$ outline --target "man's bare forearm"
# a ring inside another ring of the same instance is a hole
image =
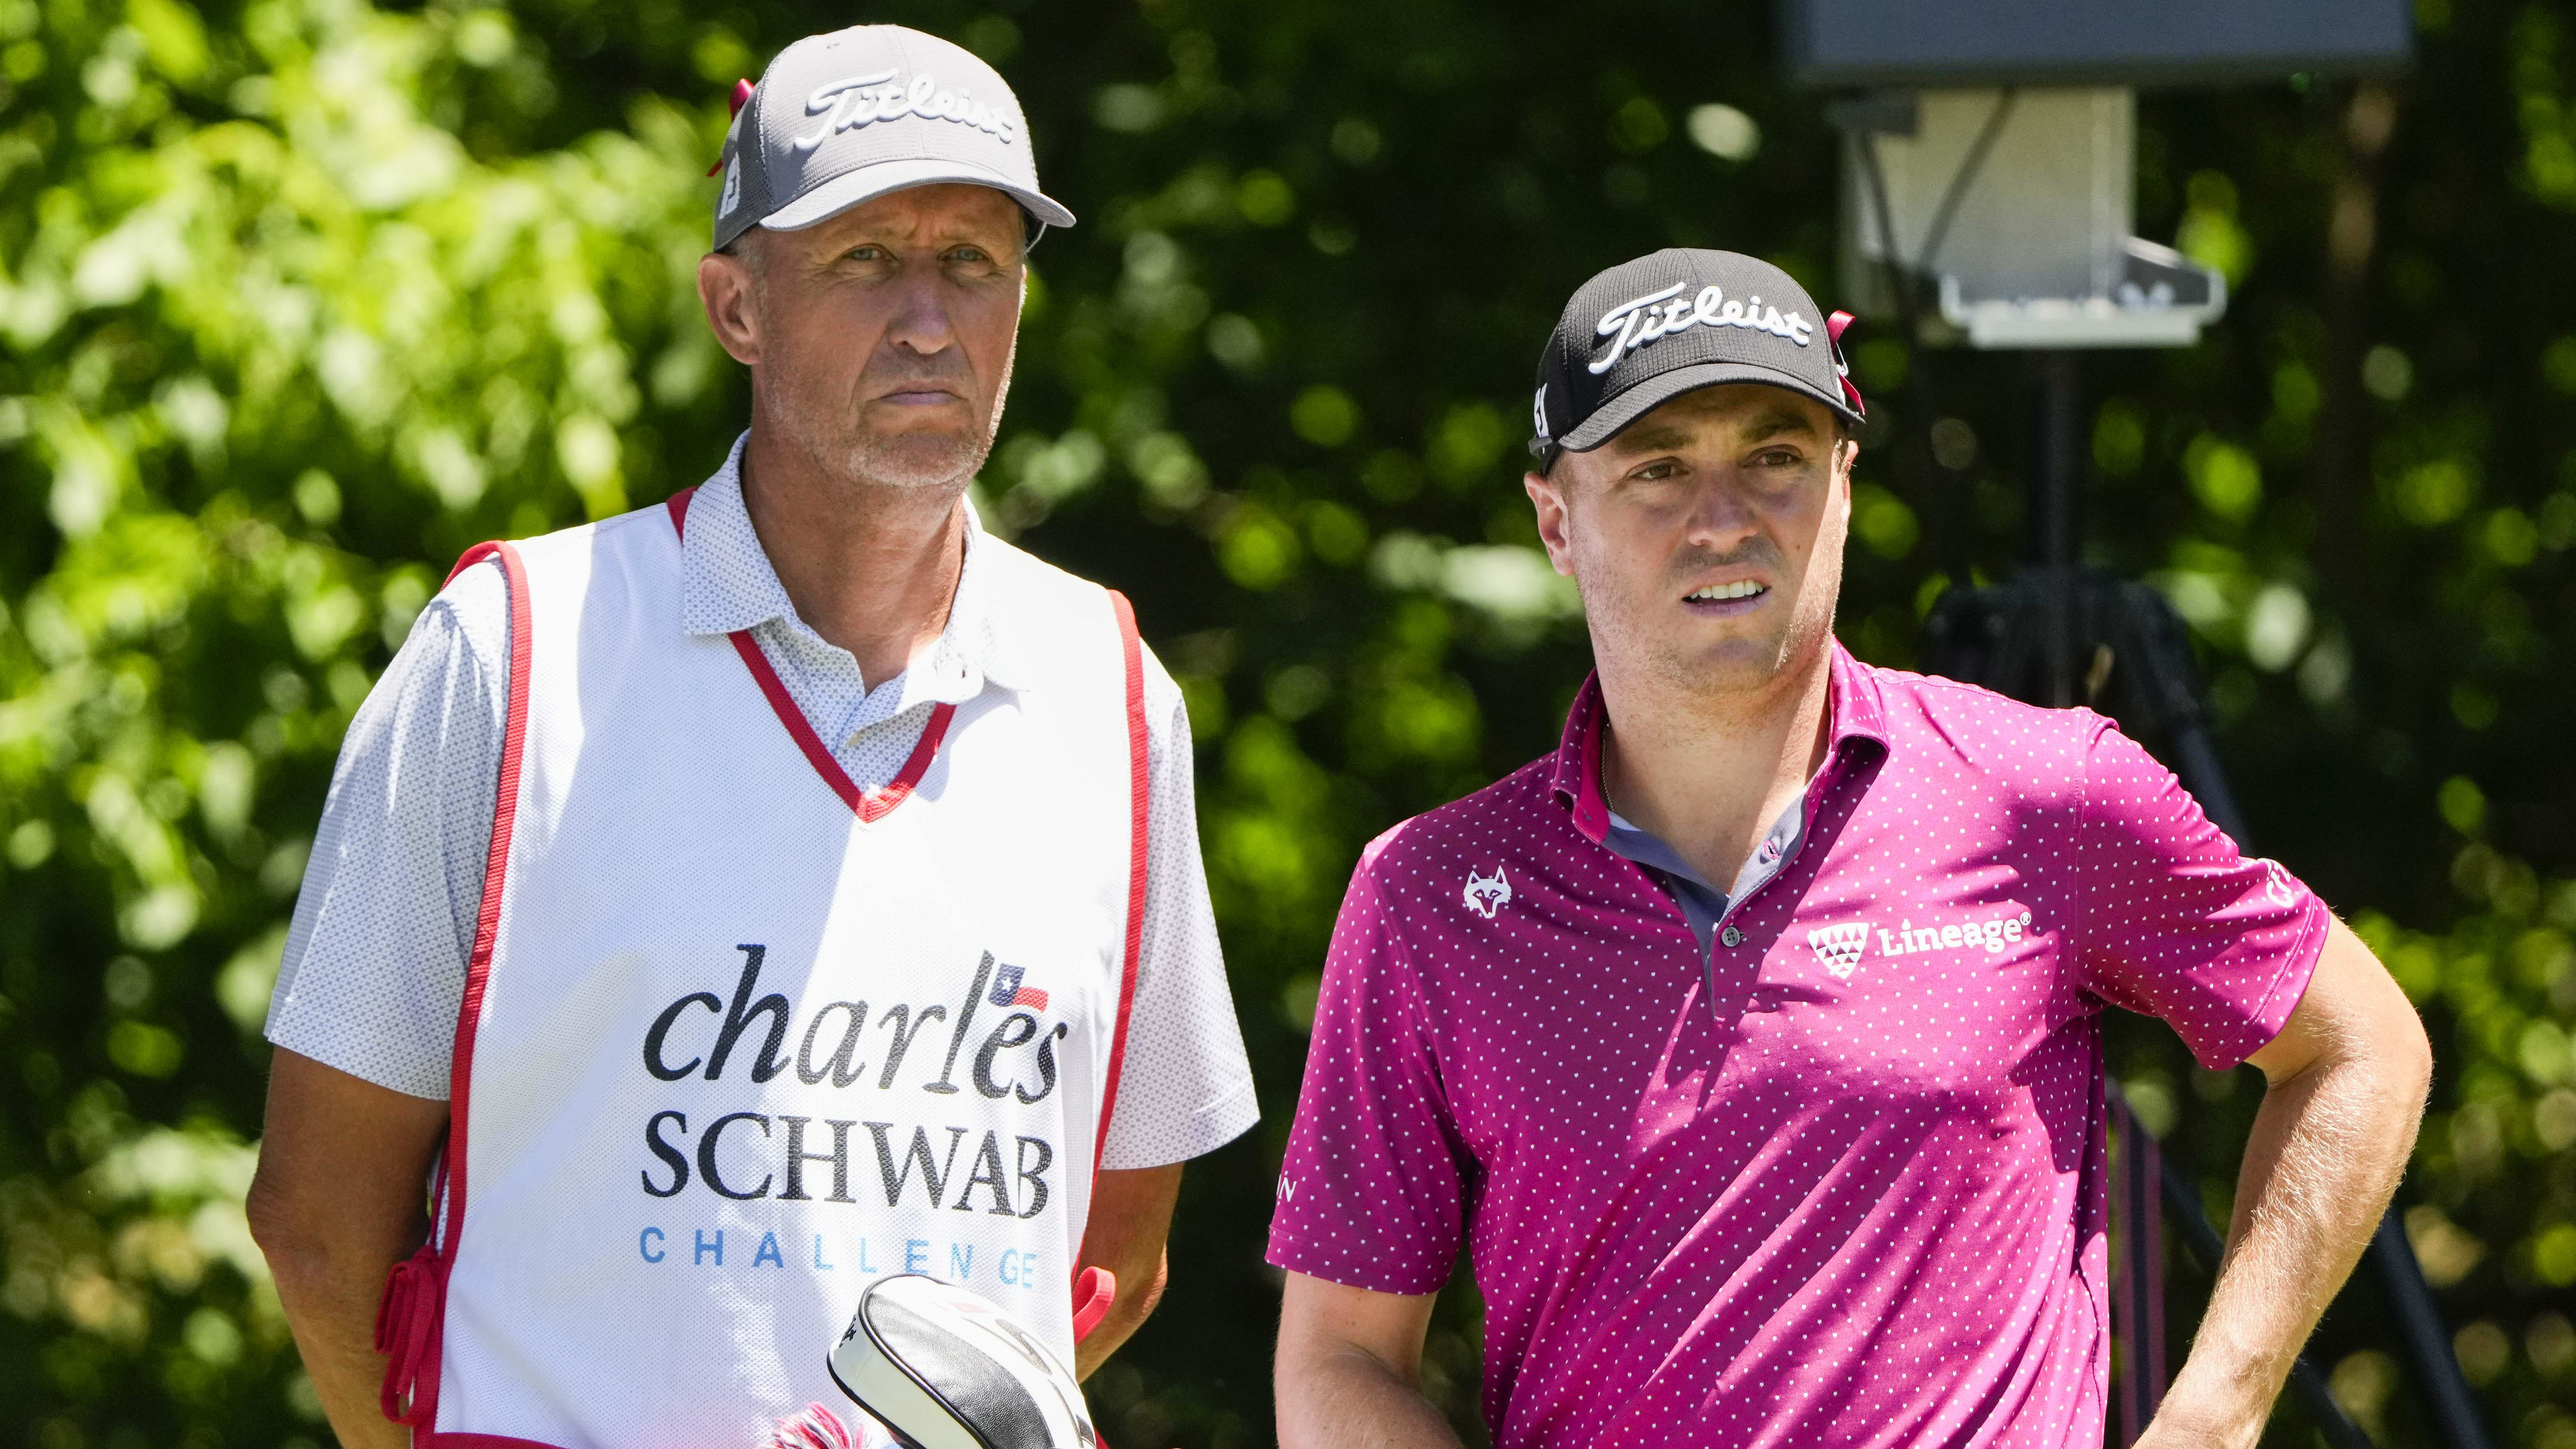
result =
[[[2258,1114],[2240,1172],[2226,1257],[2191,1352],[2157,1418],[2157,1446],[2252,1446],[2308,1334],[2367,1246],[2411,1152],[2423,1101],[2423,1076],[2406,1053],[2357,1053],[2324,1062],[2271,1087]]]
[[[1152,1168],[1103,1170],[1097,1176],[1075,1280],[1079,1282],[1082,1270],[1096,1266],[1114,1275],[1115,1295],[1109,1312],[1075,1348],[1077,1378],[1086,1380],[1149,1318],[1169,1282],[1166,1242],[1184,1171],[1181,1163]]]
[[[408,1449],[411,1431],[384,1419],[379,1401],[387,1359],[374,1348],[374,1324],[387,1273],[414,1245],[386,1244],[380,1254],[297,1241],[273,1227],[262,1238],[293,1337],[334,1431],[344,1449]]]
[[[1089,1335],[1080,1340],[1075,1347],[1077,1380],[1086,1381],[1140,1328],[1158,1304],[1168,1283],[1168,1261],[1159,1258],[1149,1274],[1140,1275],[1132,1270],[1119,1279],[1115,1302]]]
[[[273,1059],[266,1132],[246,1207],[253,1234],[269,1263],[298,1349],[340,1443],[350,1449],[407,1449],[411,1432],[384,1419],[379,1405],[386,1359],[374,1349],[374,1324],[390,1268],[417,1248],[426,1235],[425,1175],[448,1116],[445,1104],[404,1096],[281,1048]]]
[[[1278,1394],[1280,1449],[1458,1449],[1461,1443],[1441,1412],[1423,1395],[1419,1383],[1364,1349],[1345,1347],[1282,1365]]]
[[[1286,1276],[1274,1389],[1281,1449],[1458,1449],[1460,1441],[1421,1390],[1421,1362],[1434,1296],[1383,1293],[1344,1285],[1292,1271]]]

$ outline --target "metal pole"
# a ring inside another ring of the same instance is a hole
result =
[[[2082,458],[2081,379],[2077,352],[2062,350],[2032,354],[2038,392],[2038,456],[2031,489],[2031,542],[2034,561],[2041,571],[2046,598],[2043,643],[2047,704],[2061,709],[2078,703],[2073,588],[2073,571],[2077,555],[2076,503]]]

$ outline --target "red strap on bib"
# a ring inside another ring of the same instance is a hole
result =
[[[482,896],[452,1047],[448,1133],[429,1188],[433,1216],[429,1241],[389,1272],[375,1327],[375,1348],[389,1357],[379,1405],[387,1420],[424,1430],[423,1444],[434,1436],[441,1373],[445,1286],[464,1218],[474,1042],[494,948],[517,805],[529,707],[529,678],[533,644],[530,594],[520,556],[509,543],[483,543],[466,552],[449,575],[449,581],[486,559],[496,559],[504,573],[509,597],[511,655],[502,752]]]
[[[415,1427],[425,1423],[432,1399],[417,1391],[435,1374],[438,1333],[443,1312],[444,1266],[435,1247],[426,1244],[390,1271],[375,1325],[374,1348],[388,1356],[387,1372],[380,1390],[380,1406],[386,1420]]]
[[[1105,1268],[1093,1266],[1084,1269],[1077,1277],[1073,1291],[1074,1303],[1072,1324],[1075,1341],[1079,1343],[1090,1335],[1106,1317],[1115,1301],[1116,1281],[1114,1274]]]
[[[1130,839],[1128,909],[1119,992],[1093,1161],[1094,1194],[1118,1094],[1140,962],[1142,928],[1148,877],[1150,828],[1149,737],[1145,711],[1141,640],[1129,600],[1114,590],[1108,593],[1120,637],[1124,670],[1130,773]],[[1093,1265],[1082,1269],[1073,1281],[1074,1333],[1077,1343],[1090,1334],[1106,1316],[1115,1300],[1116,1279],[1109,1270]]]

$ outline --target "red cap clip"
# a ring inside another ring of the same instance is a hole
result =
[[[1862,397],[1849,375],[1849,367],[1840,350],[1839,343],[1844,333],[1854,320],[1854,314],[1839,310],[1830,314],[1826,326],[1839,386],[1855,414],[1865,419],[1866,409]]]
[[[738,117],[739,112],[754,94],[754,84],[747,79],[738,79],[730,97],[729,118]],[[712,178],[721,172],[723,164],[720,158],[706,174]]]

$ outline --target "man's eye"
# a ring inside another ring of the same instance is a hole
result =
[[[1640,469],[1630,476],[1639,481],[1663,481],[1679,476],[1680,468],[1678,464],[1668,461],[1652,463]]]
[[[1754,462],[1756,466],[1773,467],[1787,467],[1797,465],[1801,459],[1793,449],[1767,449],[1755,456]]]
[[[886,260],[888,255],[885,249],[876,245],[871,244],[859,246],[848,253],[849,259],[872,262]]]
[[[949,254],[949,260],[953,262],[980,263],[991,260],[990,255],[981,248],[972,246],[961,246],[953,249]]]

